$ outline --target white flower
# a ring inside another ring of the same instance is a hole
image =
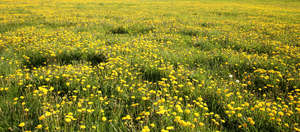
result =
[[[238,80],[234,81],[237,83],[240,83],[240,81]]]
[[[230,74],[229,77],[232,78],[234,76]]]

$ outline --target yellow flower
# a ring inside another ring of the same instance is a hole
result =
[[[122,120],[128,120],[132,119],[130,115],[126,115],[128,116],[122,117]]]
[[[280,112],[277,113],[281,116],[284,116],[284,113],[280,111]]]
[[[150,124],[151,127],[155,127],[155,124],[153,123]]]
[[[204,124],[205,123],[201,122],[199,124],[200,128],[202,126],[204,126]]]
[[[255,123],[252,118],[248,117],[250,118],[247,119],[251,125],[254,125]]]
[[[66,86],[70,86],[70,83],[68,82],[67,81]]]
[[[142,132],[150,132],[150,130],[148,126],[144,126],[142,130]]]
[[[161,132],[170,132],[168,130],[162,129]]]
[[[39,117],[39,120],[41,120],[45,119],[45,116],[43,115]]]
[[[243,114],[239,113],[237,115],[239,118],[243,116],[241,115]]]
[[[185,111],[184,112],[188,114],[191,112],[189,109],[185,109]]]
[[[40,124],[35,127],[38,129],[42,128],[42,125]]]
[[[165,129],[169,130],[173,130],[175,128],[173,126],[169,126]]]
[[[52,115],[52,113],[50,112],[46,112],[45,115],[47,117]]]
[[[146,113],[143,115],[148,116],[150,115],[150,112],[144,112]]]
[[[106,121],[108,119],[106,117],[102,117],[102,121]]]
[[[70,118],[65,118],[65,121],[68,123],[72,121]]]
[[[22,122],[17,126],[22,127],[26,126],[25,125],[25,124],[26,123]]]
[[[80,125],[80,129],[85,129],[87,127],[84,125]]]

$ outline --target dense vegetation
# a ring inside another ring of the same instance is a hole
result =
[[[253,0],[249,1],[237,0],[118,0],[10,0],[0,0],[0,131],[126,131],[238,131],[300,131],[300,79],[300,43],[299,39],[300,31],[300,2],[296,0]]]

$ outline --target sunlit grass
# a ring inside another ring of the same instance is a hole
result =
[[[193,0],[160,1],[154,0],[139,1],[135,0],[115,0],[111,1],[97,0],[64,0],[40,1],[36,0],[24,1],[5,0],[0,2],[0,71],[0,131],[163,131],[300,131],[299,75],[300,61],[299,21],[300,3],[295,0],[269,0],[239,1],[219,0],[215,1]]]

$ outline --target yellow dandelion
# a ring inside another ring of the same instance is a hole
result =
[[[17,126],[22,127],[26,126],[25,125],[25,124],[26,123],[22,122]]]

